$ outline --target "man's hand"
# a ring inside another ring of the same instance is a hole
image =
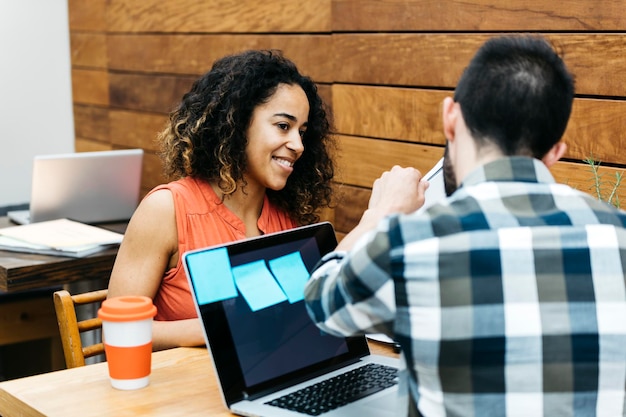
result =
[[[422,207],[425,201],[425,192],[429,185],[426,181],[422,181],[422,175],[415,167],[403,168],[395,165],[390,171],[386,171],[374,182],[368,206],[359,223],[351,232],[346,235],[338,245],[337,250],[348,251],[362,235],[375,228],[379,221],[386,216],[395,213],[410,213]]]
[[[384,172],[373,184],[372,191],[369,202],[368,209],[382,212],[381,218],[388,214],[397,213],[409,213],[417,210],[425,203],[424,193],[428,186],[427,181],[421,181],[423,175],[416,169],[411,167],[405,168],[396,165],[389,171]]]

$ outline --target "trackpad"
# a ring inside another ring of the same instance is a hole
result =
[[[393,390],[391,391],[379,396],[375,395],[372,398],[363,400],[358,402],[358,412],[353,414],[360,417],[371,416],[383,417],[386,416],[392,417],[397,415],[397,411],[398,397],[397,390]]]

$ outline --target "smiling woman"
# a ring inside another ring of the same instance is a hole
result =
[[[331,203],[331,182],[335,168],[329,154],[333,145],[327,112],[314,84],[309,77],[301,75],[294,64],[276,51],[249,51],[225,57],[215,62],[211,70],[197,80],[183,97],[177,109],[171,113],[169,123],[159,135],[165,171],[172,181],[154,188],[140,204],[130,222],[114,266],[109,287],[109,297],[124,295],[144,295],[152,298],[158,310],[153,327],[153,345],[155,349],[203,344],[204,340],[181,261],[181,254],[190,250],[312,223],[319,220],[318,211]]]
[[[246,191],[251,194],[258,193],[265,193],[266,189],[279,191],[284,188],[296,162],[302,156],[304,149],[303,140],[308,122],[309,105],[306,95],[300,86],[280,84],[271,99],[255,108],[248,130],[248,145],[246,150],[247,168],[244,177],[246,184]],[[225,204],[229,205],[229,200],[225,200]]]

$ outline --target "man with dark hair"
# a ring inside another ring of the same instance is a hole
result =
[[[426,184],[416,169],[395,167],[375,181],[369,205],[355,229],[343,238],[336,251],[325,256],[304,290],[309,313],[320,328],[334,335],[385,333],[400,343],[406,367],[400,374],[400,398],[401,414],[431,416],[555,416],[592,415],[623,416],[626,412],[626,214],[566,185],[557,184],[548,170],[567,150],[561,139],[569,118],[574,96],[574,81],[558,54],[543,38],[530,36],[493,37],[481,47],[461,77],[454,96],[443,101],[443,128],[447,141],[444,164],[447,199],[416,213],[423,203]]]

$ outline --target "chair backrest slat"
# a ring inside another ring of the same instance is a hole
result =
[[[109,290],[104,289],[80,294],[72,295],[66,290],[56,291],[53,296],[58,324],[67,368],[73,368],[85,365],[85,358],[95,356],[100,354],[104,354],[104,345],[101,343],[85,346],[82,345],[80,334],[84,332],[99,329],[102,325],[101,320],[97,318],[89,318],[78,322],[76,312],[76,305],[82,305],[96,303],[100,303],[106,299]]]

